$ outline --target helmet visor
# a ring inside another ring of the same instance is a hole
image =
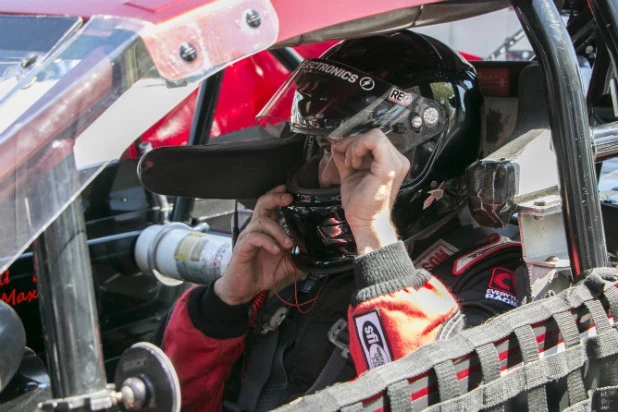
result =
[[[341,64],[319,59],[310,59],[304,61],[256,117],[263,127],[289,121],[291,129],[296,132],[328,137],[332,140],[363,133],[373,128],[379,128],[388,135],[392,130],[401,135],[406,131],[415,132],[412,140],[405,144],[413,146],[434,136],[442,130],[447,122],[447,115],[437,101],[420,96],[412,90],[403,90],[381,79]],[[404,147],[398,149],[405,151]]]

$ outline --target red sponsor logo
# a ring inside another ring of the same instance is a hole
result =
[[[510,88],[509,77],[509,69],[503,68],[499,69],[480,69],[477,71],[479,83],[483,95],[490,96],[505,97],[509,95]]]
[[[430,247],[430,248],[419,256],[414,262],[416,266],[424,269],[430,271],[449,258],[449,257],[459,250],[444,240],[439,240]]]
[[[0,288],[3,288],[2,292],[0,292],[0,300],[5,302],[12,306],[15,306],[24,303],[30,303],[35,300],[39,298],[38,292],[35,288],[28,290],[17,290],[16,288],[12,288],[6,291],[5,287],[9,286],[11,282],[9,271],[8,270],[0,274]],[[32,282],[35,283],[36,279],[35,275],[32,275]]]
[[[516,295],[516,282],[515,275],[512,271],[499,267],[495,267],[492,271],[491,277],[488,286],[491,289],[498,290],[512,295]]]
[[[9,275],[9,271],[7,270],[0,275],[0,287],[9,285],[10,281]]]

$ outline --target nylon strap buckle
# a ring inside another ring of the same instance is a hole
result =
[[[338,348],[342,350],[341,356],[345,358],[349,358],[349,337],[347,331],[347,321],[341,318],[335,322],[331,328],[328,333],[328,340]]]
[[[289,307],[285,306],[281,306],[277,310],[267,322],[262,325],[261,334],[266,335],[267,333],[276,331],[286,317],[289,312]]]

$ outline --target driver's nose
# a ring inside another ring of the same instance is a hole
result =
[[[335,164],[334,160],[330,151],[325,151],[323,154],[318,167],[318,180],[321,188],[328,188],[334,186],[339,186],[341,182],[338,171]]]

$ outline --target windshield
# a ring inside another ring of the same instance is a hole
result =
[[[262,0],[227,0],[208,4],[158,25],[134,19],[99,16],[92,17],[85,25],[79,18],[0,15],[0,213],[2,235],[0,239],[0,270],[4,270],[79,194],[107,163],[118,158],[128,145],[195,90],[202,79],[241,58],[266,48],[276,41],[278,24],[270,3]],[[264,17],[259,28],[216,24],[222,20],[235,21],[248,10],[256,10]]]

